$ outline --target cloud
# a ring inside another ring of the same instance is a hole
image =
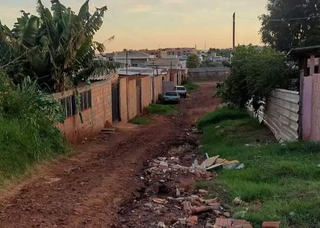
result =
[[[141,13],[150,12],[152,9],[151,5],[145,4],[137,4],[135,5],[131,8],[126,11],[126,12],[133,13]]]

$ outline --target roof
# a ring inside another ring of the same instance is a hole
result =
[[[175,58],[175,59],[157,58],[156,59],[152,59],[154,60],[148,62],[147,65],[150,66],[154,65],[155,66],[166,66],[170,67],[171,65],[174,66],[179,66],[177,65],[181,64],[179,60],[180,59]]]
[[[115,74],[116,76],[116,72],[107,72],[103,73],[95,73],[91,74],[91,75],[88,79],[91,81],[100,81],[107,80],[114,76]]]
[[[128,70],[128,76],[142,75],[143,76],[152,76],[154,75],[161,74],[166,71],[162,69],[159,69],[145,68],[139,67],[129,67]],[[119,70],[119,75],[126,75],[126,69],[124,68]]]
[[[304,57],[302,56],[309,57],[311,55],[320,54],[320,45],[315,46],[303,47],[291,49],[289,53],[288,54],[288,55],[293,56],[300,57],[298,56]]]
[[[128,57],[129,59],[138,58],[138,59],[140,58],[145,59],[153,57],[153,56],[147,53],[142,52],[138,51],[128,51]],[[114,58],[125,59],[126,59],[126,52],[125,51],[121,52],[115,53]]]

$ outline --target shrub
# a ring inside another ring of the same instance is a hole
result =
[[[38,161],[64,153],[68,151],[65,140],[60,133],[56,126],[58,122],[64,119],[61,110],[61,105],[51,97],[39,91],[36,82],[31,82],[28,78],[24,80],[22,84],[18,86],[14,86],[6,76],[0,73],[0,154],[0,185],[6,180],[24,173],[34,164]]]
[[[272,90],[276,88],[287,88],[291,83],[292,76],[295,72],[293,67],[292,67],[286,62],[285,55],[270,48],[266,48],[260,50],[250,44],[249,46],[238,46],[233,53],[231,71],[230,75],[226,80],[223,87],[220,88],[217,95],[221,97],[224,102],[230,102],[240,107],[244,107],[249,100],[253,98],[253,103],[256,108],[258,101],[268,98]]]

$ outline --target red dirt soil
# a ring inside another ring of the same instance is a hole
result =
[[[69,158],[64,158],[46,165],[46,167],[39,168],[37,174],[17,185],[6,189],[0,193],[0,227],[106,227],[120,227],[118,211],[120,205],[133,199],[141,183],[140,174],[145,166],[144,162],[165,154],[174,146],[182,143],[181,131],[192,127],[198,119],[207,113],[215,110],[219,104],[219,99],[213,97],[215,89],[215,82],[201,82],[199,91],[192,94],[191,100],[181,101],[179,113],[171,116],[153,116],[153,123],[128,132],[117,132],[111,136],[101,135],[87,141],[83,144],[75,146],[76,155]]]

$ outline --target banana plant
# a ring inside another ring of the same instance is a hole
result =
[[[104,52],[105,48],[103,44],[94,41],[93,38],[97,31],[101,28],[107,7],[97,8],[92,15],[89,10],[89,1],[85,2],[77,13],[66,7],[57,0],[52,0],[51,10],[45,7],[42,2],[38,0],[37,12],[39,16],[31,15],[21,10],[22,16],[18,18],[12,30],[0,23],[0,69],[4,70],[8,74],[18,82],[24,77],[28,76],[32,79],[37,80],[39,84],[53,92],[58,92],[70,89],[75,88],[80,81],[85,81],[92,73],[99,72],[107,72],[115,70],[117,65],[111,63],[106,61],[95,61],[95,52]]]

